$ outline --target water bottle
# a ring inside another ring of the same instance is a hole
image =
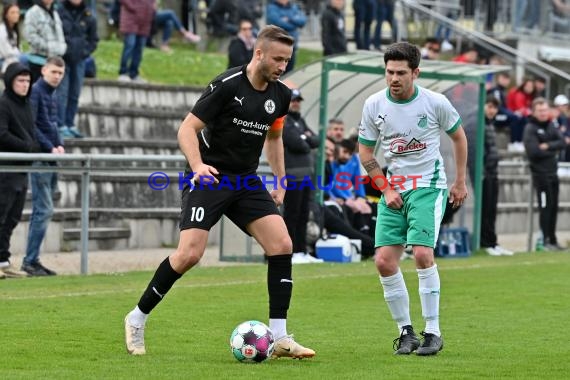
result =
[[[456,243],[457,241],[454,233],[451,233],[450,235],[449,233],[448,248],[449,255],[456,255],[457,251]]]

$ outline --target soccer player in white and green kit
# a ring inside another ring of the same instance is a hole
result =
[[[438,239],[439,229],[448,198],[455,208],[460,206],[467,196],[466,179],[467,143],[460,116],[445,96],[431,91],[414,84],[419,74],[420,50],[412,44],[403,42],[390,45],[384,55],[387,88],[369,97],[364,104],[361,122],[359,128],[359,153],[363,166],[383,194],[379,203],[375,237],[376,254],[375,259],[386,301],[393,318],[397,323],[400,335],[394,342],[395,354],[435,355],[444,347],[439,326],[440,279],[434,259],[434,248]],[[421,344],[413,329],[409,309],[409,296],[399,265],[401,255],[406,245],[412,245],[419,281],[419,291],[423,317],[426,323]],[[453,142],[456,171],[455,180],[448,192],[443,160],[439,150],[440,144],[440,130],[444,130]],[[379,144],[388,167],[386,180],[374,155],[375,145]]]

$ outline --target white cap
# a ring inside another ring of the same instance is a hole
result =
[[[567,96],[563,94],[560,94],[555,97],[553,102],[555,106],[569,105],[569,100]]]

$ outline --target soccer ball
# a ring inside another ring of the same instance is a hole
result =
[[[233,354],[236,359],[241,362],[262,362],[272,355],[274,348],[274,339],[273,334],[267,325],[259,321],[251,320],[239,324],[233,331],[230,337],[230,347]]]

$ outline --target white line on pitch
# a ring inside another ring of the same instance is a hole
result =
[[[105,290],[89,291],[73,292],[53,294],[38,294],[19,296],[1,295],[0,300],[13,301],[39,299],[46,299],[74,297],[94,296],[135,292],[140,292],[144,290],[143,287],[134,289]],[[533,265],[537,263],[532,261],[513,262],[506,261],[492,265],[486,264],[477,264],[462,266],[444,267],[439,269],[443,272],[453,270],[472,270],[492,268]],[[177,285],[175,289],[198,288],[212,288],[217,287],[247,285],[265,283],[265,279],[261,280],[246,280],[219,282],[198,284],[194,283]],[[361,273],[349,272],[304,276],[296,279],[297,281],[306,280],[314,280],[343,277],[375,276],[374,270],[369,273]],[[558,264],[560,261],[552,260],[539,261],[542,264]],[[416,269],[405,269],[403,273],[415,273]]]

